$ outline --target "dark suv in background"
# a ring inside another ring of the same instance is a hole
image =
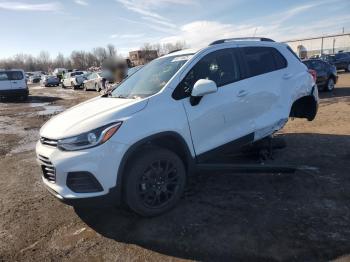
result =
[[[334,55],[326,55],[323,57],[323,61],[324,60],[334,65],[335,65],[337,70],[344,70],[348,72],[350,72],[350,53],[346,52],[341,52]]]
[[[323,61],[319,59],[309,59],[311,60],[306,60],[302,61],[308,68],[316,71],[317,78],[316,79],[316,83],[319,89],[322,90],[327,91],[331,91],[333,90],[338,79],[337,72],[337,70],[335,66],[327,62]]]

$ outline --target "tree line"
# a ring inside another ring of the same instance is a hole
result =
[[[77,69],[85,70],[92,67],[99,67],[103,65],[104,61],[116,58],[120,58],[114,45],[109,44],[105,47],[98,47],[94,48],[90,51],[76,50],[72,51],[68,57],[60,53],[55,58],[51,58],[50,54],[46,51],[41,51],[37,57],[30,54],[17,54],[9,58],[0,59],[0,69],[18,68],[27,71],[50,71],[56,68]],[[140,49],[143,50],[156,50],[159,57],[173,51],[185,48],[186,44],[182,42],[176,42],[178,43],[154,44],[145,43]]]

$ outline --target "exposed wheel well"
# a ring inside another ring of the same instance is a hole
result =
[[[316,116],[318,107],[317,103],[315,99],[312,95],[308,95],[310,96],[305,96],[298,99],[293,103],[290,113],[290,117],[301,118],[305,118],[310,121],[312,121]]]

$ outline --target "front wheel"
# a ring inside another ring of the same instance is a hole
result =
[[[126,175],[125,192],[125,200],[127,205],[135,212],[142,216],[150,217],[158,215],[167,211],[174,207],[179,200],[184,190],[186,182],[186,172],[185,167],[181,159],[174,152],[161,148],[150,148],[140,152],[131,162],[131,164]]]

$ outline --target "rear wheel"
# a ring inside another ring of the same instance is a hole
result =
[[[125,199],[127,204],[132,210],[140,215],[149,217],[158,215],[167,211],[174,207],[179,200],[184,190],[186,182],[186,173],[184,165],[180,158],[173,152],[162,148],[151,148],[141,152],[133,159],[127,174],[126,176],[125,193]]]
[[[328,92],[329,92],[333,91],[335,86],[335,82],[333,78],[329,78],[326,84],[325,90]]]
[[[350,72],[350,64],[348,64],[347,69],[344,71]]]

